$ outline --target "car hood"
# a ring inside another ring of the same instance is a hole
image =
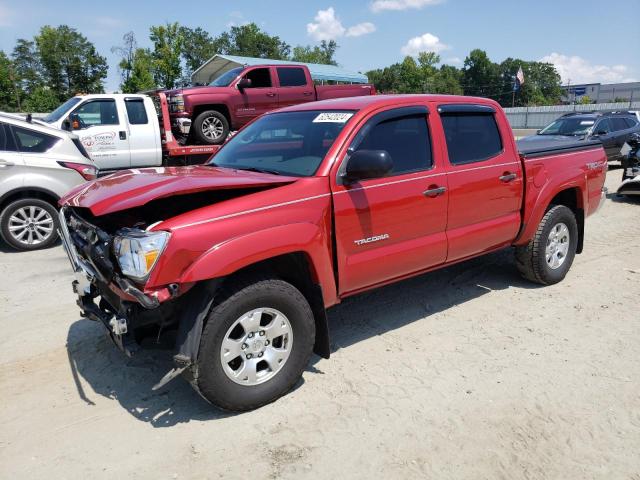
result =
[[[60,200],[60,206],[67,206],[88,208],[94,216],[98,216],[141,206],[153,200],[180,195],[216,190],[256,188],[282,185],[294,182],[299,178],[199,165],[186,167],[162,167],[125,170],[76,187]]]

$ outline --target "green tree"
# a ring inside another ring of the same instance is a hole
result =
[[[560,76],[552,64],[533,61],[529,62],[519,59],[507,58],[499,66],[501,81],[500,95],[496,99],[504,106],[510,107],[513,100],[515,106],[553,105],[559,103],[561,96],[561,80]],[[513,96],[513,84],[515,76],[519,68],[522,68],[525,81]]]
[[[327,41],[323,39],[319,46],[297,46],[293,48],[291,59],[293,61],[312,63],[334,65],[338,65],[334,58],[338,45],[334,40]]]
[[[181,33],[183,40],[182,53],[182,57],[185,63],[185,74],[188,76],[205,63],[205,62],[218,53],[217,49],[218,47],[212,36],[206,31],[199,27],[193,29],[186,27],[181,27]]]
[[[20,93],[17,79],[14,70],[13,63],[5,53],[6,52],[0,50],[0,111],[17,111],[20,107]]]
[[[224,32],[214,39],[214,49],[215,53],[234,55],[285,60],[289,58],[291,49],[289,45],[277,36],[272,36],[261,30],[254,22],[249,24],[238,26],[233,26],[228,32]]]
[[[93,44],[74,29],[65,25],[56,27],[44,26],[34,38],[41,71],[41,77],[46,85],[54,92],[59,101],[64,101],[69,97],[79,92],[88,93],[103,93],[103,81],[106,77],[108,68],[105,57],[98,54]]]
[[[128,83],[133,68],[134,56],[137,49],[137,43],[134,32],[130,31],[123,36],[123,45],[119,46],[115,46],[111,48],[112,53],[119,55],[121,59],[118,65],[121,74],[122,84]]]
[[[135,93],[143,91],[155,89],[156,85],[153,74],[154,61],[152,53],[148,49],[138,48],[134,53],[132,58],[129,78],[121,83],[121,89],[123,93]]]
[[[181,60],[183,41],[182,32],[178,23],[176,22],[162,25],[150,27],[150,39],[153,44],[152,56],[153,60],[153,76],[156,84],[164,88],[173,88],[182,75]]]
[[[434,93],[444,94],[461,95],[464,93],[461,85],[462,77],[462,71],[454,66],[448,65],[441,65],[435,77],[434,87],[432,91]]]
[[[18,39],[11,55],[14,73],[20,89],[22,97],[27,96],[37,88],[45,83],[43,76],[42,66],[39,59],[39,55],[34,41],[22,39]]]
[[[57,108],[60,103],[58,96],[53,90],[45,86],[37,86],[32,90],[22,106],[22,110],[26,112],[37,113],[42,113],[49,112]]]
[[[467,95],[495,98],[499,97],[503,87],[500,73],[499,66],[490,60],[485,51],[478,49],[473,49],[465,59],[462,71],[462,80],[464,92]]]

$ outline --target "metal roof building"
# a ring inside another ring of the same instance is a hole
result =
[[[260,58],[225,55],[218,54],[214,56],[193,72],[191,79],[193,83],[208,84],[222,74],[231,69],[244,66],[261,65],[303,65],[307,66],[314,81],[322,82],[329,81],[352,83],[367,83],[368,79],[366,75],[356,72],[349,71],[336,66],[330,65],[308,63]]]

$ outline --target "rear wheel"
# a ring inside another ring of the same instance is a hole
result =
[[[192,126],[195,138],[199,143],[216,145],[223,143],[229,134],[230,128],[228,120],[221,112],[213,110],[203,112],[196,116]]]
[[[290,390],[299,379],[310,358],[315,340],[315,323],[309,304],[303,295],[289,283],[275,279],[262,279],[257,281],[236,284],[228,290],[220,292],[219,302],[211,311],[203,331],[198,359],[198,372],[197,385],[201,394],[212,403],[227,410],[242,411],[256,408],[275,400]]]
[[[526,246],[516,247],[516,263],[521,274],[528,280],[545,285],[551,285],[559,282],[565,277],[573,262],[577,246],[578,236],[577,222],[573,211],[561,204],[550,208],[542,219],[532,240]]]
[[[19,199],[11,203],[0,213],[0,232],[4,241],[12,247],[18,250],[32,250],[49,247],[54,244],[58,237],[57,231],[58,227],[58,217],[57,210],[50,204],[43,200],[34,198]]]

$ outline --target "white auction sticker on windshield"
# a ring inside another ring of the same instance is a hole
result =
[[[580,125],[590,125],[594,124],[594,121],[582,121],[581,120]]]
[[[344,123],[353,116],[353,113],[343,112],[323,112],[318,115],[313,121],[313,123],[322,123],[326,122],[333,123]]]

